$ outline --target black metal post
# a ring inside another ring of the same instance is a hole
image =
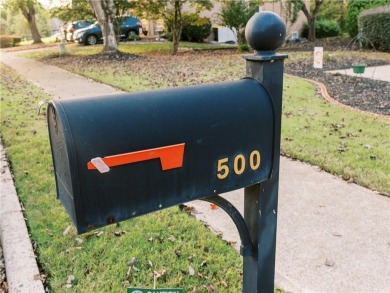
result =
[[[261,12],[255,14],[248,23],[245,32],[248,43],[257,52],[253,55],[246,55],[246,75],[260,81],[268,90],[273,100],[275,117],[274,134],[275,132],[272,175],[268,181],[245,188],[244,217],[252,242],[254,249],[253,255],[244,256],[243,275],[243,293],[268,292],[274,292],[276,237],[278,195],[279,173],[281,120],[283,79],[283,64],[288,55],[278,55],[274,51],[283,44],[285,36],[285,24],[279,16],[271,12]]]

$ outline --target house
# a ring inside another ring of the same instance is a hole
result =
[[[200,16],[209,18],[212,24],[212,35],[207,39],[210,41],[224,42],[229,41],[237,41],[236,32],[231,30],[228,28],[223,26],[221,22],[220,13],[224,4],[220,1],[212,1],[214,6],[211,10],[205,10],[200,13]],[[306,20],[304,14],[300,11],[297,21],[293,24],[289,22],[286,13],[286,0],[263,0],[264,4],[259,7],[259,11],[271,11],[276,13],[282,17],[285,21],[287,30],[286,36],[289,38],[294,35],[294,36],[301,31]],[[149,36],[155,36],[166,30],[162,20],[152,21],[154,20],[142,20],[144,28],[148,33]],[[183,12],[191,13],[195,13],[195,8],[191,7],[187,1],[183,7]],[[310,0],[305,0],[306,7],[310,7]]]

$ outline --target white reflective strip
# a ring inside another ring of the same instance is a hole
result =
[[[91,162],[96,168],[100,173],[105,173],[110,171],[110,169],[105,163],[102,159],[101,157],[99,157],[91,159]]]

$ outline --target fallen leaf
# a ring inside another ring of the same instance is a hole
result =
[[[212,203],[210,203],[210,206],[211,210],[217,210],[218,208],[218,206],[216,204]]]
[[[63,232],[63,236],[67,235],[70,231],[71,227],[70,224]]]
[[[172,235],[170,235],[167,239],[172,242],[175,241],[175,237]]]
[[[336,264],[335,263],[333,260],[327,259],[326,259],[325,265],[331,267],[332,267]]]
[[[79,243],[80,244],[84,243],[83,242],[83,239],[79,238],[75,238],[75,241]]]
[[[195,270],[191,267],[193,266],[189,266],[189,274],[190,276],[194,276],[195,274]]]
[[[66,284],[73,284],[71,283],[75,280],[75,276],[71,275],[70,274],[66,280]]]
[[[125,232],[123,231],[115,231],[114,234],[115,236],[119,237],[125,234]]]
[[[137,260],[134,256],[128,263],[129,266],[132,266],[136,264]]]
[[[95,232],[96,237],[100,237],[105,233],[102,231],[98,231],[100,232]]]
[[[164,268],[162,271],[158,272],[159,271],[154,271],[154,277],[157,279],[163,277],[165,275],[166,271]]]

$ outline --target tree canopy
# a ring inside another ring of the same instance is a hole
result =
[[[236,29],[237,33],[237,41],[240,45],[246,43],[244,32],[245,27],[250,18],[254,15],[258,6],[262,4],[262,0],[254,0],[248,1],[240,0],[238,1],[233,1],[223,2],[225,3],[222,9],[221,14],[222,24],[225,25],[231,29]]]
[[[42,43],[41,36],[38,30],[36,18],[36,7],[42,5],[35,0],[7,0],[3,2],[3,7],[15,12],[17,11],[22,13],[22,14],[25,18],[27,20],[28,24],[34,44],[38,43]]]
[[[214,6],[210,0],[151,0],[149,1],[139,1],[136,10],[138,15],[143,16],[146,18],[152,18],[156,19],[161,18],[166,22],[170,23],[172,30],[172,49],[171,54],[176,55],[178,51],[178,48],[183,27],[183,7],[186,2],[198,12],[202,10],[207,10],[212,8]]]
[[[310,5],[310,9],[307,8],[304,0],[287,0],[286,4],[288,16],[293,24],[297,20],[299,11],[302,11],[307,19],[309,31],[308,38],[309,41],[315,41],[316,37],[315,32],[315,27],[316,19],[320,11],[320,8],[326,0],[313,0]],[[312,5],[314,1],[314,6]]]

